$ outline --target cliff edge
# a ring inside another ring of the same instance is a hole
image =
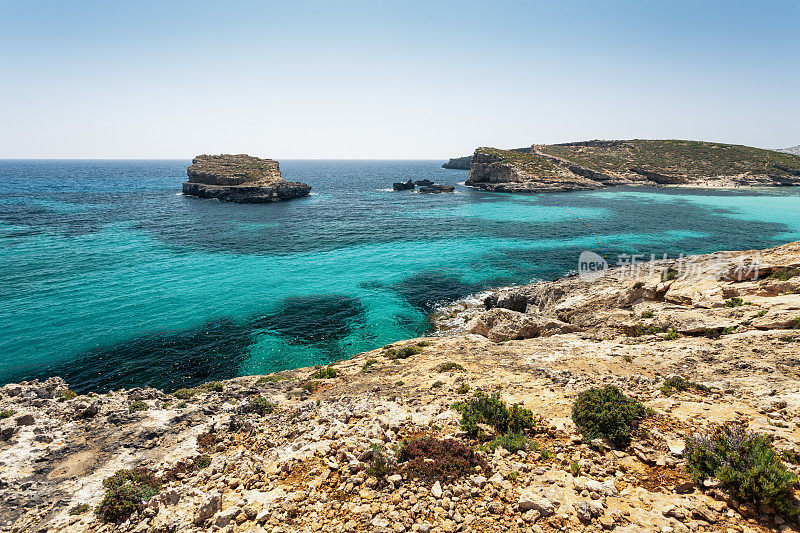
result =
[[[191,166],[186,170],[189,180],[183,183],[183,193],[187,195],[243,203],[262,203],[286,200],[307,196],[312,189],[308,184],[297,182],[289,182],[282,178],[278,162],[270,159],[262,159],[243,154],[234,155],[223,154],[221,155],[200,155],[194,158]]]

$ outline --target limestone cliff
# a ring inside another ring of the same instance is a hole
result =
[[[222,155],[201,155],[194,158],[191,166],[187,169],[188,181],[183,183],[183,193],[187,195],[243,203],[262,203],[293,199],[306,196],[310,193],[311,187],[305,183],[289,182],[282,178],[278,162],[270,159],[262,159],[242,154],[235,155],[224,154]]]
[[[766,186],[785,186],[800,185],[800,158],[789,154],[737,145],[695,141],[669,140],[621,140],[617,141],[588,141],[551,145],[535,145],[525,150],[503,150],[492,148],[478,148],[472,158],[469,176],[465,184],[489,190],[508,192],[534,192],[588,190],[620,185],[678,186],[711,187]]]
[[[442,165],[442,168],[449,169],[469,170],[472,156],[466,156],[464,157],[452,158]]]

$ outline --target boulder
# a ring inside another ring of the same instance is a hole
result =
[[[501,308],[495,308],[478,315],[468,322],[465,326],[467,332],[484,336],[495,342],[524,339],[578,331],[576,327],[556,319],[513,311]]]
[[[415,185],[417,186],[426,187],[433,186],[434,182],[430,180],[426,179],[422,179],[424,180],[419,180],[415,181]]]

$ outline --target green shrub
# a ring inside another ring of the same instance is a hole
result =
[[[187,407],[187,403],[186,401],[182,401],[175,405],[176,410],[177,409],[183,409]]]
[[[746,305],[751,305],[751,303],[743,301],[743,299],[739,297],[733,297],[725,301],[725,307],[731,308],[740,307]]]
[[[800,329],[800,317],[796,317],[792,322],[790,326],[791,329]]]
[[[374,364],[378,363],[378,359],[368,359],[364,364],[361,369],[362,372],[365,372],[369,370]]]
[[[60,400],[70,400],[77,397],[77,393],[73,391],[68,389],[58,391],[55,395],[55,397]]]
[[[522,432],[519,433],[510,433],[497,436],[487,443],[484,446],[491,451],[495,451],[497,447],[502,447],[512,453],[515,453],[521,450],[528,451],[538,451],[539,447],[538,442],[532,439],[527,438]]]
[[[149,406],[145,402],[140,400],[137,400],[132,402],[129,406],[129,412],[133,413],[135,412],[148,410]]]
[[[378,479],[381,483],[385,482],[386,477],[393,474],[395,469],[391,465],[386,456],[384,447],[382,445],[372,444],[371,448],[373,452],[367,467],[365,469],[365,473]]]
[[[800,276],[800,268],[792,268],[787,267],[783,268],[780,268],[773,272],[769,277],[783,281],[787,281],[793,277]]]
[[[291,378],[281,375],[272,375],[268,376],[263,376],[259,378],[256,382],[257,385],[267,383],[274,383],[288,380]]]
[[[127,519],[134,512],[140,509],[147,500],[159,492],[162,487],[151,471],[143,468],[136,468],[125,470],[120,470],[102,482],[107,491],[102,501],[96,509],[96,513],[105,521],[121,521]]]
[[[470,387],[467,383],[463,383],[458,386],[456,393],[461,394],[465,394],[470,391]]]
[[[766,315],[767,311],[766,309],[763,309],[761,310],[752,317],[754,318],[758,318],[762,317]]]
[[[207,455],[201,455],[195,459],[194,464],[197,469],[203,469],[211,465],[212,459]]]
[[[625,395],[616,387],[612,385],[608,385],[602,388],[594,388],[586,390],[580,393],[572,408],[572,419],[581,431],[585,439],[589,441],[595,438],[607,438],[618,447],[630,443],[630,435],[636,423],[647,415],[647,411],[640,402]]]
[[[418,438],[405,443],[398,455],[398,461],[405,464],[405,471],[413,477],[417,477],[431,481],[436,480],[451,480],[475,473],[475,467],[480,466],[483,472],[488,472],[489,468],[485,460],[473,450],[462,442],[452,439],[443,440],[432,438]]]
[[[208,382],[203,384],[196,388],[203,391],[212,392],[223,392],[223,384],[217,380],[212,382]]]
[[[788,407],[788,403],[785,401],[782,400],[776,403],[776,408],[779,409],[786,409],[784,408]]]
[[[666,281],[670,280],[674,280],[680,277],[680,275],[679,271],[671,268],[670,268],[665,271],[664,271],[662,275],[662,279]]]
[[[314,393],[322,387],[322,383],[317,381],[308,381],[303,384],[301,388],[306,392],[310,394]]]
[[[574,460],[573,460],[570,466],[570,470],[573,477],[577,477],[580,473],[581,469],[579,461],[576,459]]]
[[[191,398],[199,392],[195,389],[182,388],[173,392],[172,395],[179,399],[183,400],[187,400]]]
[[[410,345],[399,349],[391,349],[387,350],[387,356],[391,359],[397,360],[402,359],[406,359],[411,356],[419,354],[423,352],[422,348],[414,345]]]
[[[727,326],[720,331],[720,335],[729,335],[735,332],[735,326]]]
[[[689,436],[686,440],[687,467],[696,483],[701,483],[707,478],[712,476],[718,479],[724,487],[740,498],[756,504],[765,504],[772,507],[780,514],[787,517],[794,517],[800,515],[800,504],[793,498],[793,489],[798,480],[797,476],[788,470],[775,453],[767,436],[749,432],[740,427],[726,424],[707,434],[695,437]]]
[[[665,387],[671,393],[673,389],[680,392],[685,391],[691,388],[703,392],[709,392],[710,388],[704,385],[694,382],[689,381],[680,376],[674,376],[665,380],[665,381],[662,387],[663,392]]]
[[[627,363],[631,363],[633,362],[633,358],[631,355],[627,354],[623,356],[623,360]]]
[[[654,312],[652,311],[643,311],[641,314],[641,318],[644,319],[649,319],[654,317]]]
[[[482,439],[486,437],[479,424],[484,424],[493,427],[498,434],[519,433],[533,429],[534,423],[533,413],[518,404],[514,404],[509,407],[500,397],[499,392],[489,396],[482,392],[478,391],[468,400],[454,404],[453,408],[462,414],[461,428],[470,435]]]
[[[643,287],[644,287],[644,282],[638,281],[639,282],[635,282],[633,286],[633,289],[639,289]]]
[[[73,506],[69,509],[68,513],[73,516],[83,514],[91,509],[90,505],[84,503],[80,503],[82,504],[77,504]]]
[[[415,345],[421,348],[426,347],[431,345],[432,344],[428,341],[420,341]]]
[[[10,417],[14,415],[17,411],[13,409],[5,409],[7,410],[0,411],[0,419],[5,419]]]
[[[248,411],[255,413],[261,416],[264,416],[273,412],[276,406],[275,404],[260,396],[251,399],[248,406]]]
[[[671,329],[662,339],[662,340],[667,341],[675,340],[679,338],[679,334],[675,329]]]
[[[632,328],[628,327],[628,335],[637,337],[647,335],[655,335],[666,331],[666,327],[654,325],[655,324],[648,325],[637,323]]]
[[[337,374],[337,370],[330,365],[326,367],[316,366],[316,370],[310,375],[310,379],[331,379],[336,378]]]
[[[455,371],[464,372],[467,370],[463,366],[457,363],[453,362],[447,362],[441,364],[436,368],[437,372],[441,373]]]
[[[439,380],[436,380],[431,386],[431,388],[441,388],[443,384],[443,382]]]

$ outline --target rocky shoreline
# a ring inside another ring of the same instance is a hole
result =
[[[382,531],[409,532],[702,531],[800,531],[797,522],[767,505],[742,498],[717,479],[694,482],[687,466],[686,436],[699,435],[718,424],[736,424],[767,437],[790,473],[800,470],[800,248],[800,241],[764,251],[724,252],[686,259],[642,264],[640,269],[614,269],[591,284],[574,277],[490,293],[481,307],[466,309],[465,330],[438,337],[401,341],[325,367],[296,369],[266,376],[242,377],[170,393],[144,388],[75,396],[61,379],[5,385],[0,392],[0,531]],[[613,384],[649,409],[625,445],[585,438],[571,415],[576,398],[586,389]],[[518,450],[513,437],[481,425],[477,439],[466,427],[463,411],[453,407],[478,391],[524,406],[532,415]],[[127,490],[143,490],[129,509],[108,498]],[[424,443],[429,455],[415,455]]]
[[[241,203],[264,203],[289,200],[310,195],[311,187],[305,183],[289,182],[282,178],[278,162],[270,159],[262,159],[243,154],[234,155],[223,154],[213,156],[201,155],[194,158],[191,166],[186,170],[189,180],[183,183],[182,189],[184,195]]]

